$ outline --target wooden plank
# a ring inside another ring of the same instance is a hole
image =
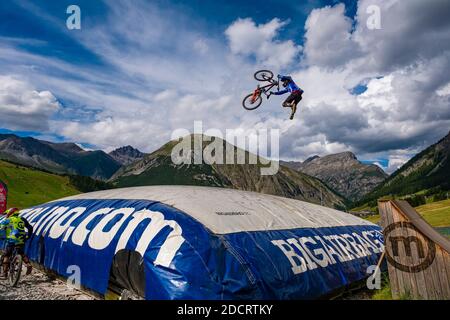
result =
[[[434,289],[434,284],[432,275],[432,271],[429,266],[428,268],[427,268],[420,273],[423,274],[425,281],[425,288],[424,288],[427,292],[426,300],[427,299],[436,299],[436,293]],[[428,240],[422,233],[418,232],[417,231],[417,236],[420,241],[426,246]],[[427,250],[429,249],[425,248],[423,249]]]
[[[426,288],[428,295],[427,299],[432,299],[436,300],[439,296],[437,291],[435,287],[436,286],[436,282],[434,272],[434,271],[431,264],[430,266],[422,271],[426,280],[425,285],[426,283]],[[424,235],[418,232],[418,236],[421,241],[425,244],[427,243],[428,239],[429,238],[424,237]],[[435,263],[434,261],[433,264]]]
[[[386,240],[386,235],[385,230],[389,223],[389,218],[390,214],[389,211],[390,203],[386,201],[379,201],[379,210],[381,217],[381,223],[383,230],[383,235]],[[388,272],[390,281],[391,293],[393,298],[399,297],[399,288],[398,281],[395,268],[389,263],[387,263]],[[384,240],[385,252],[389,249],[389,244]]]
[[[432,275],[437,298],[437,299],[441,299],[444,297],[444,293],[441,282],[440,281],[440,272],[439,267],[438,252],[441,250],[439,246],[435,245],[436,253],[436,255],[434,260],[432,264],[429,268],[431,271]]]
[[[383,201],[379,201],[378,204],[380,215],[380,222],[381,226],[383,229],[387,227],[388,224],[386,219],[386,214],[387,206],[391,205],[388,203],[390,202]]]
[[[436,260],[439,282],[441,286],[441,288],[442,294],[441,299],[450,299],[450,279],[448,279],[446,270],[445,261],[445,255],[444,251],[440,248],[439,247],[436,253]]]
[[[391,281],[391,290],[393,298],[398,298],[402,295],[404,291],[403,280],[397,269],[392,265],[388,263],[389,276]],[[385,204],[386,228],[393,223],[392,206],[390,202],[386,202]],[[386,243],[387,249],[385,250],[391,250],[388,252],[392,252],[392,249],[390,243]]]
[[[423,276],[423,272],[418,272],[416,273],[410,273],[406,275],[411,281],[411,296],[417,299],[424,299],[424,292],[423,288],[418,287],[425,284],[425,277]],[[413,266],[419,264],[421,259],[419,256],[418,250],[411,249],[411,255],[406,257],[406,264],[409,266]],[[405,235],[408,237],[413,237],[420,238],[415,230],[406,227]],[[416,244],[413,246],[418,246],[421,244]]]
[[[378,201],[381,217],[381,224],[383,227],[385,238],[385,252],[389,251],[392,255],[392,241],[387,241],[386,234],[386,228],[394,223],[399,222],[411,223],[414,227],[414,229],[404,226],[395,229],[393,235],[409,238],[417,238],[419,242],[402,242],[397,243],[399,256],[393,258],[402,265],[407,266],[419,266],[424,260],[419,254],[418,248],[422,245],[425,255],[429,255],[428,245],[431,241],[436,253],[433,262],[423,270],[416,272],[403,271],[388,262],[388,268],[391,285],[392,297],[397,298],[407,293],[413,298],[418,299],[450,299],[450,242],[429,225],[407,202],[394,200],[395,201]],[[411,256],[406,254],[411,248]],[[410,248],[406,248],[406,244],[410,245]]]
[[[402,280],[398,283],[401,285],[400,291],[402,295],[411,296],[413,292],[410,274],[399,269],[396,269],[398,277]],[[397,261],[403,265],[408,265],[409,262],[407,258],[405,247],[402,242],[401,244],[397,244],[398,248],[398,257],[392,257]],[[395,207],[392,207],[392,211],[393,223],[405,221],[405,218],[399,213]],[[408,232],[406,227],[402,226],[396,229],[395,233],[399,235],[404,235]]]
[[[383,234],[385,240],[386,236],[385,230],[389,223],[389,219],[390,213],[388,212],[391,205],[388,201],[379,201],[378,203],[381,220],[381,225],[383,229]],[[397,276],[396,271],[393,266],[389,263],[387,263],[388,273],[390,281],[391,293],[393,298],[398,297],[399,295],[399,288]],[[388,249],[389,244],[384,241],[385,253]]]
[[[414,275],[417,283],[417,294],[415,297],[419,299],[429,299],[429,295],[427,291],[427,284],[426,286],[427,279],[424,272],[422,271],[423,272],[419,272]],[[421,235],[417,232],[414,230],[409,230],[410,235],[414,236],[421,240]],[[419,260],[419,256],[417,250],[413,250],[412,253],[414,258],[414,262]]]
[[[381,220],[380,218],[381,227],[383,228],[384,248],[384,252],[389,249],[387,247],[385,230],[389,223],[388,224],[387,218],[388,214],[387,212],[389,204],[387,201],[378,201],[378,207],[380,214]],[[398,296],[398,282],[394,270],[392,270],[392,266],[388,263],[387,266],[391,291],[392,296],[394,297]]]
[[[447,279],[449,280],[448,285],[450,288],[450,253],[445,251],[443,251],[445,266],[446,271],[447,275]],[[449,300],[450,300],[450,296],[449,296],[445,298]]]

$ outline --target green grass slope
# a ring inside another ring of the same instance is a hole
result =
[[[450,200],[442,200],[444,201],[439,201],[416,207],[415,210],[422,215],[423,218],[432,226],[439,229],[442,228],[450,227]],[[380,220],[380,215],[373,215],[365,219],[377,224]]]
[[[69,176],[61,176],[6,162],[0,160],[0,179],[8,185],[9,192],[8,201],[8,207],[14,207],[25,208],[29,207],[67,196],[81,193],[71,184]]]

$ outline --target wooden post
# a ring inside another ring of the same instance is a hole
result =
[[[450,300],[450,241],[435,230],[404,200],[383,200],[378,202],[379,211],[381,216],[381,223],[383,228],[386,257],[388,261],[388,270],[393,298],[408,297],[414,299],[441,299]]]

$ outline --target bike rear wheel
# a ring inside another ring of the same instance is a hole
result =
[[[22,270],[23,259],[21,255],[15,255],[12,260],[10,266],[8,279],[11,286],[16,286],[20,278]]]
[[[259,70],[254,74],[254,78],[259,81],[268,81],[272,79],[273,79],[274,75],[270,70]]]
[[[252,103],[252,100],[254,93],[251,93],[244,98],[243,103],[242,103],[244,108],[247,110],[254,110],[259,107],[262,103],[262,98],[260,94]]]

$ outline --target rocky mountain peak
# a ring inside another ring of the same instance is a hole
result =
[[[355,154],[349,151],[340,153],[334,155],[334,158],[338,159],[347,160],[357,160],[357,158]]]
[[[74,154],[84,152],[85,150],[83,149],[78,145],[74,143],[53,143],[45,141],[40,141],[43,143],[48,145],[54,149],[58,151],[63,152],[69,154]]]
[[[113,151],[109,153],[109,155],[122,165],[127,165],[138,160],[142,159],[146,154],[135,148],[129,145],[127,145],[114,150]]]
[[[322,157],[316,156],[310,157],[302,163],[297,163],[291,162],[287,164],[289,167],[315,177],[321,180],[345,197],[351,200],[358,199],[373,190],[375,187],[386,179],[387,175],[382,169],[374,165],[360,163],[355,154],[349,151],[345,152],[328,155]]]
[[[303,163],[304,164],[308,163],[320,157],[317,155],[313,155],[315,156],[312,156],[306,159]]]

